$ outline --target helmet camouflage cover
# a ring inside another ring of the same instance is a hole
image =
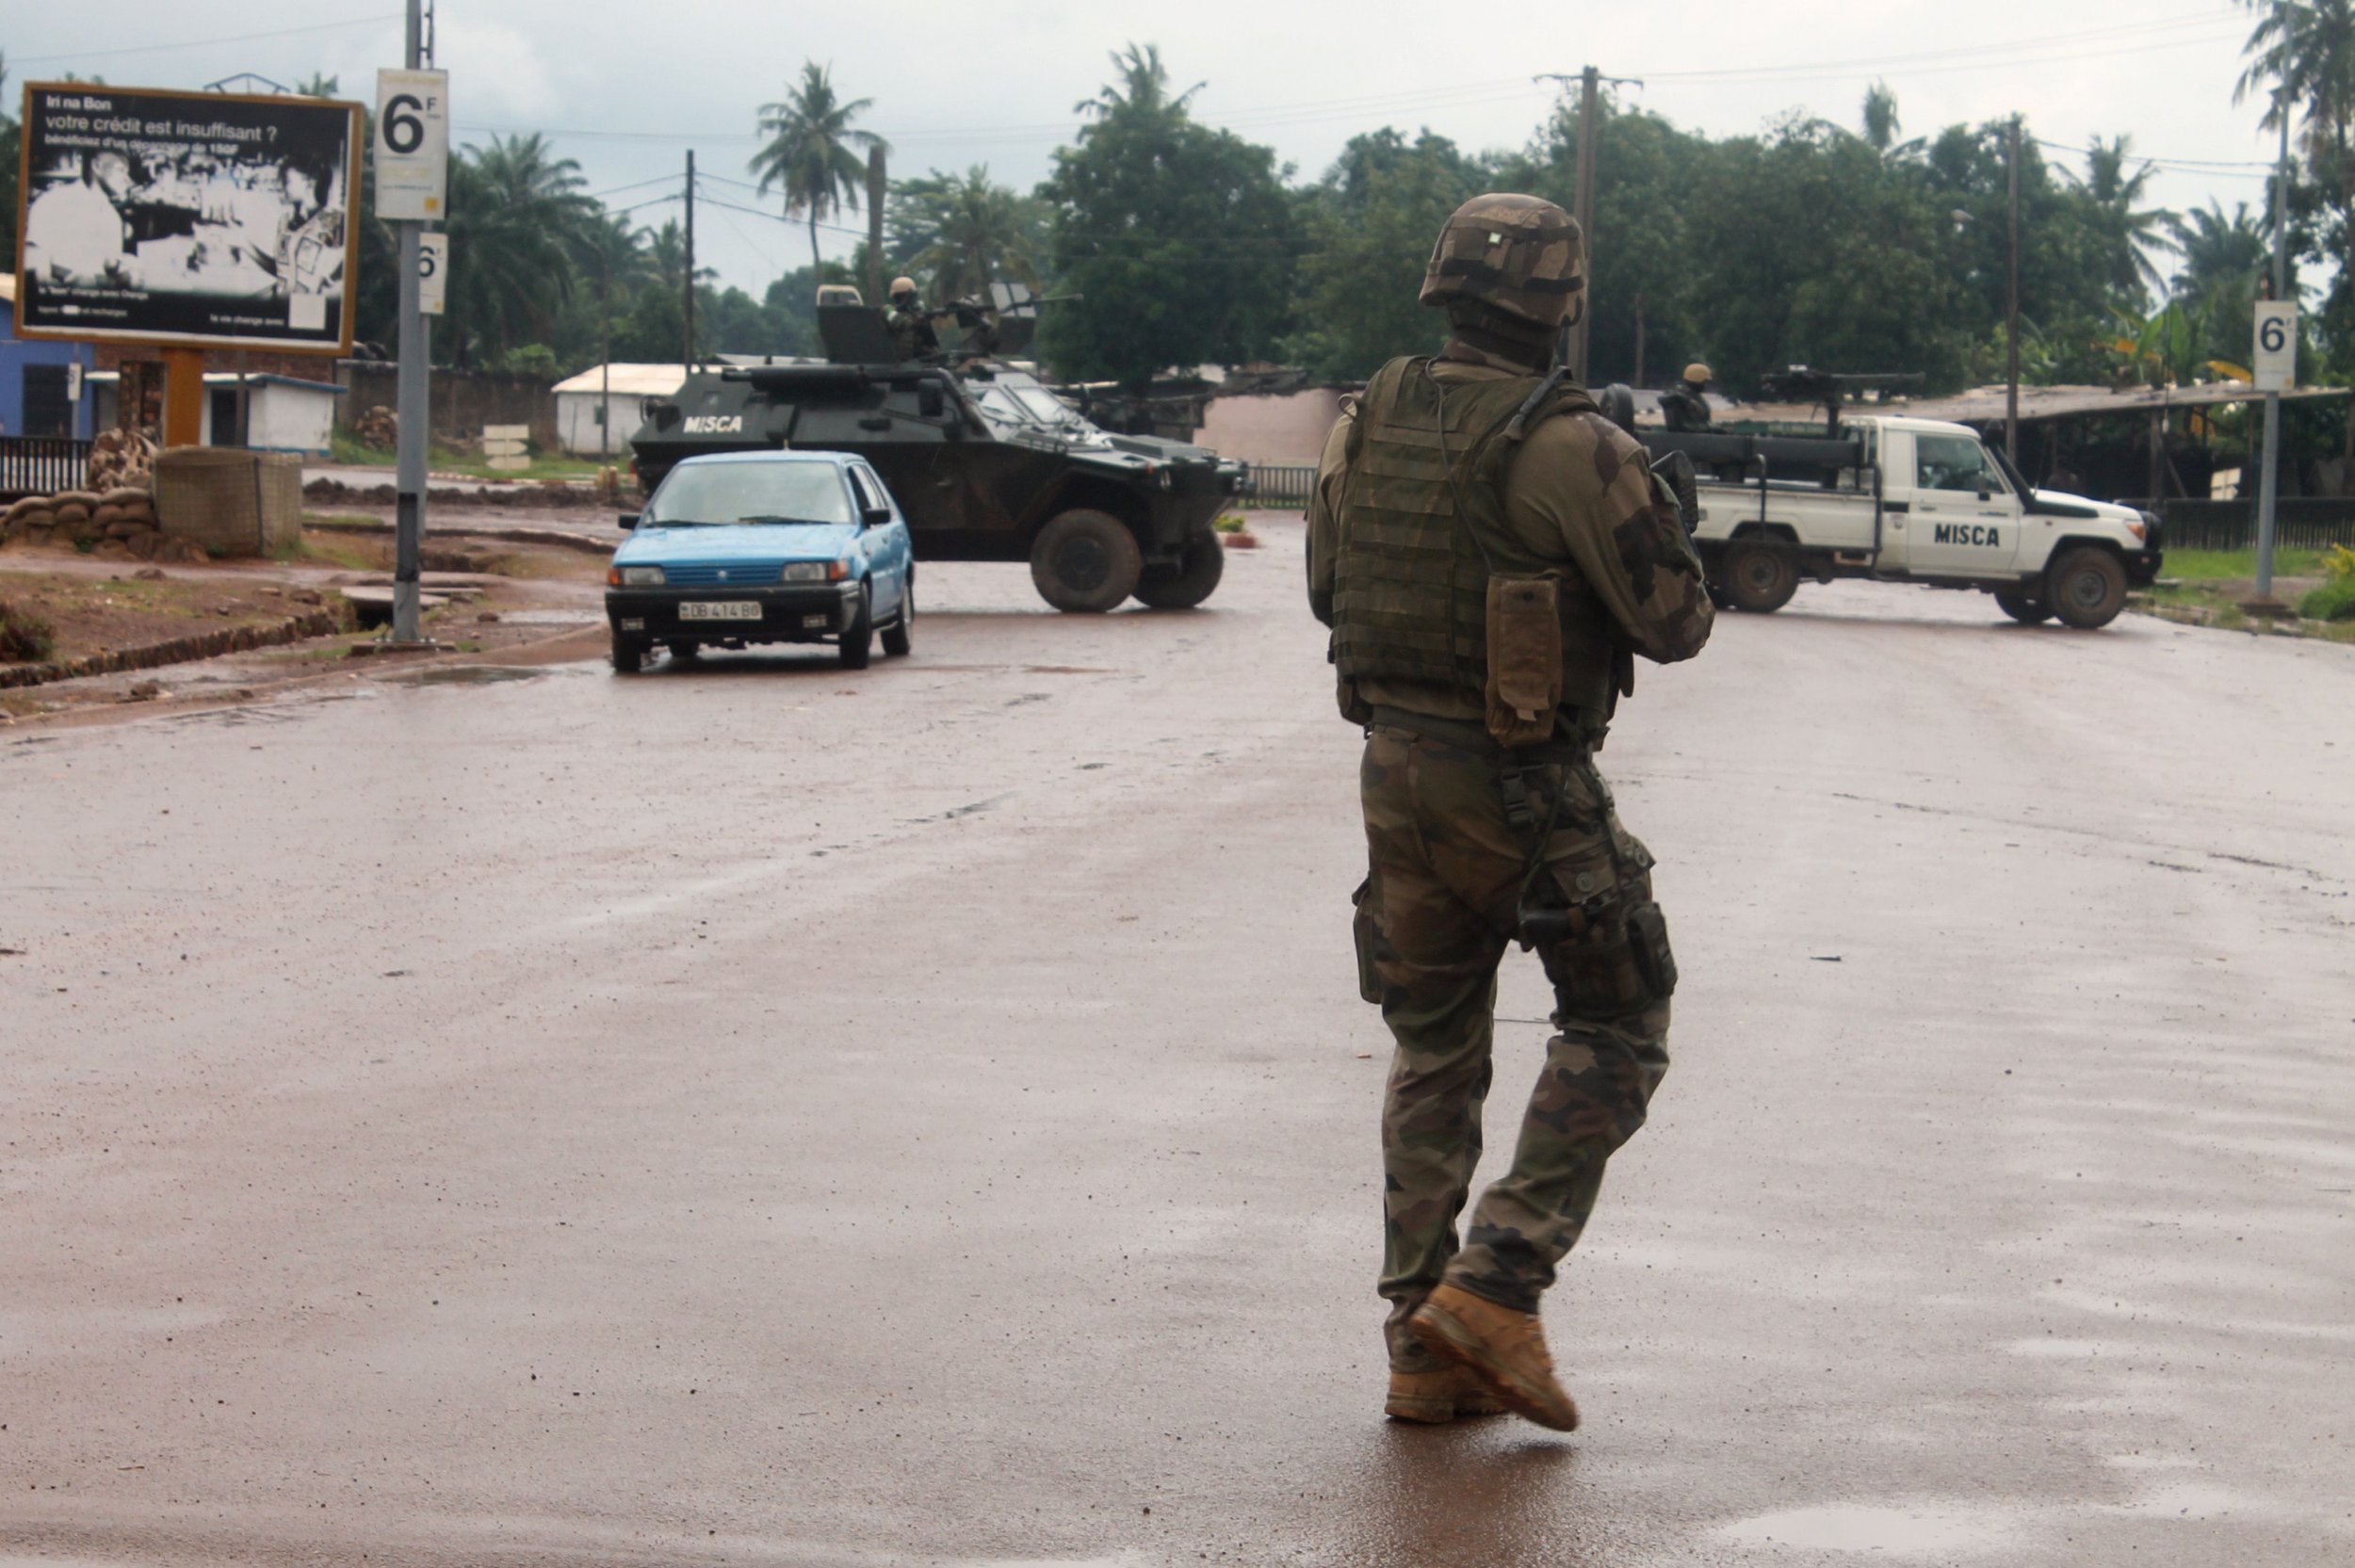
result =
[[[1441,305],[1454,297],[1474,297],[1507,314],[1550,331],[1577,316],[1585,283],[1583,234],[1575,219],[1558,205],[1530,195],[1491,192],[1471,198],[1452,214],[1434,247],[1419,299],[1423,305]]]

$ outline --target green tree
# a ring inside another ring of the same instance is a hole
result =
[[[452,361],[462,365],[498,359],[516,344],[547,341],[560,305],[571,295],[582,244],[602,211],[581,189],[584,183],[575,160],[555,158],[544,135],[534,133],[493,139],[487,147],[469,144],[451,165],[447,230],[452,237],[447,319]]]
[[[341,97],[339,76],[314,73],[297,84],[293,90],[298,95],[324,99],[336,99]]]
[[[5,50],[0,50],[0,239],[5,239],[6,249],[0,255],[0,269],[13,270],[16,265],[17,229],[22,129],[16,119],[7,111],[7,105],[13,100],[6,90],[8,73]]]
[[[2247,63],[2234,87],[2235,105],[2262,90],[2267,105],[2261,125],[2276,132],[2296,114],[2303,123],[2295,127],[2311,161],[2343,173],[2348,165],[2351,137],[2355,137],[2355,0],[2238,0],[2258,18],[2242,50]]]
[[[1193,121],[1186,105],[1192,91],[1172,95],[1157,49],[1133,45],[1113,57],[1121,77],[1084,105],[1091,117],[1074,146],[1057,150],[1055,170],[1039,193],[1053,207],[1051,262],[1060,287],[1080,292],[1082,299],[1048,315],[1043,328],[1044,349],[1064,374],[1142,386],[1165,366],[1242,362],[1269,352],[1287,323],[1300,246],[1294,213],[1272,150]]]
[[[984,292],[1000,277],[1036,287],[1040,280],[1038,261],[1045,252],[1045,211],[1037,200],[989,181],[987,166],[974,166],[962,176],[934,174],[896,184],[891,196],[886,251],[897,268],[931,278],[931,295],[938,302]]]
[[[813,267],[820,266],[818,229],[821,219],[845,208],[858,209],[867,164],[853,149],[888,148],[880,136],[852,127],[853,120],[871,106],[871,100],[838,101],[829,68],[806,61],[799,83],[788,88],[786,99],[761,105],[758,129],[769,140],[752,158],[749,169],[758,176],[758,190],[765,195],[772,186],[782,189],[787,216],[806,215]]]
[[[2138,301],[2147,290],[2160,290],[2165,280],[2152,254],[2171,249],[2171,227],[2175,215],[2164,209],[2143,207],[2138,204],[2146,195],[2152,171],[2148,162],[2133,169],[2132,137],[2122,134],[2106,140],[2095,136],[2089,148],[2087,175],[2079,186],[2094,204],[2093,217],[2110,246],[2112,269],[2107,282],[2118,294]]]
[[[1489,186],[1490,169],[1425,129],[1411,143],[1394,129],[1354,137],[1321,182],[1305,193],[1300,211],[1307,243],[1301,266],[1300,330],[1285,345],[1285,357],[1324,379],[1363,379],[1393,356],[1434,348],[1446,331],[1442,317],[1417,302],[1427,252],[1444,219],[1461,202]]]

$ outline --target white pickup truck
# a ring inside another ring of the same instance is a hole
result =
[[[1921,419],[1864,415],[1844,420],[1838,435],[1818,437],[1645,430],[1641,439],[1656,458],[1682,451],[1694,464],[1693,537],[1720,603],[1744,611],[1771,612],[1790,601],[1801,578],[1856,577],[1990,591],[2006,614],[2026,624],[2055,617],[2071,627],[2105,626],[2122,609],[2130,585],[2147,585],[2156,577],[2162,558],[2159,524],[2148,511],[2031,488],[1967,426]]]

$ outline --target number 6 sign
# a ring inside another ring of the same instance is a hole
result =
[[[2254,319],[2255,349],[2252,367],[2255,389],[2264,392],[2285,392],[2295,387],[2298,330],[2298,307],[2294,301],[2260,301],[2256,302]]]
[[[386,220],[436,220],[446,217],[448,125],[447,72],[381,70],[379,76],[373,144],[376,215]]]

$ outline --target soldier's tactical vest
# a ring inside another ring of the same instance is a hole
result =
[[[1384,365],[1362,395],[1348,440],[1348,466],[1335,565],[1333,657],[1343,678],[1410,682],[1454,688],[1479,703],[1487,681],[1486,588],[1490,577],[1563,576],[1564,559],[1534,556],[1517,542],[1505,522],[1502,495],[1503,474],[1521,445],[1506,428],[1541,380],[1535,376],[1434,383],[1421,358],[1402,358]],[[1574,709],[1573,728],[1598,735],[1615,704],[1614,653],[1608,613],[1573,569],[1561,584],[1564,707]],[[1576,387],[1561,387],[1532,412],[1521,433],[1558,414],[1595,411],[1593,400]]]

